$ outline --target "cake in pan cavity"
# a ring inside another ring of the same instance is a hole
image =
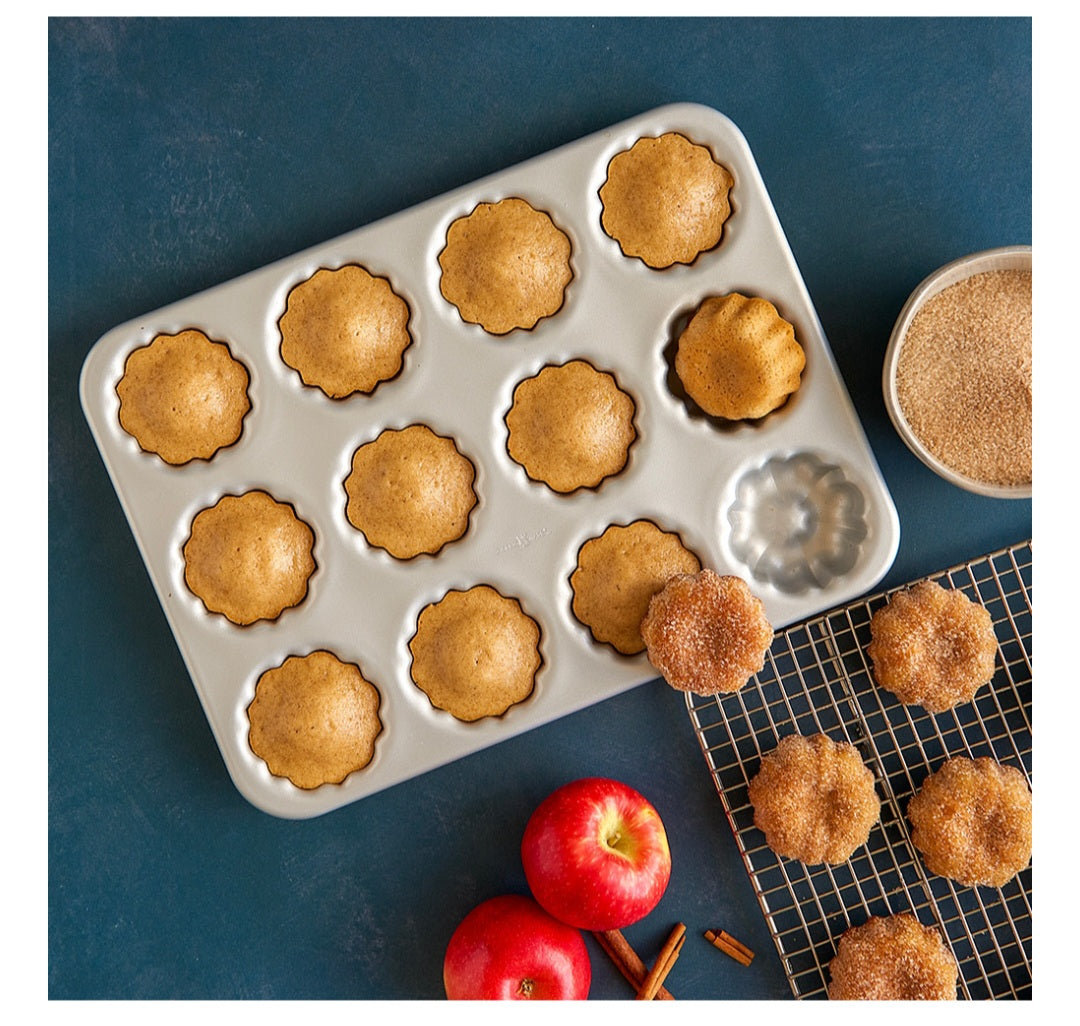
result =
[[[495,202],[479,203],[470,214],[453,221],[447,232],[445,246],[437,258],[441,269],[440,291],[446,300],[454,305],[465,322],[479,324],[489,334],[501,336],[519,329],[532,329],[541,319],[553,316],[563,307],[565,290],[573,277],[570,240],[547,213],[536,209],[524,199],[514,197]]]
[[[558,366],[549,365],[534,376],[520,382],[514,389],[512,405],[505,418],[508,435],[507,448],[510,457],[524,468],[529,477],[562,494],[599,486],[603,481],[624,471],[631,446],[636,438],[634,416],[636,408],[633,398],[619,387],[613,374],[597,369],[585,360],[574,360]]]
[[[334,270],[322,268],[290,290],[279,324],[281,360],[298,372],[305,385],[321,389],[329,398],[342,399],[357,393],[370,394],[379,384],[396,377],[403,367],[403,354],[412,341],[409,329],[410,309],[405,300],[394,291],[388,279],[374,275],[362,266],[350,264]]]
[[[721,242],[724,226],[731,213],[730,192],[735,181],[729,169],[715,160],[707,147],[693,143],[682,133],[670,132],[655,138],[639,138],[631,147],[614,156],[607,167],[607,178],[600,190],[603,230],[618,243],[625,256],[639,258],[652,269],[663,269],[676,264],[690,264],[702,253],[715,248]]]
[[[249,373],[245,365],[234,357],[226,343],[213,341],[202,330],[190,329],[174,335],[158,334],[150,343],[129,353],[116,391],[120,401],[119,420],[125,431],[136,439],[143,450],[157,455],[169,465],[183,465],[197,459],[210,460],[220,449],[234,444],[241,435],[243,422],[252,405],[248,394]]]

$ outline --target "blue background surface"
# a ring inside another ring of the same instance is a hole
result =
[[[903,582],[1031,536],[1031,503],[978,498],[938,480],[906,451],[889,423],[880,394],[880,368],[891,325],[910,290],[937,265],[974,250],[1031,241],[1031,23],[1028,19],[268,20],[49,20],[49,994],[51,998],[441,998],[441,954],[456,922],[482,898],[525,888],[517,847],[530,810],[560,782],[590,773],[617,777],[646,792],[665,816],[676,867],[659,909],[625,933],[648,960],[678,919],[691,933],[668,987],[680,998],[791,998],[789,989],[679,696],[660,680],[313,821],[280,821],[251,808],[232,786],[78,404],[78,375],[88,351],[104,331],[131,318],[661,104],[695,100],[725,112],[747,136],[900,515],[901,549],[883,587]],[[702,929],[720,924],[759,953],[743,970],[700,940]],[[594,997],[625,999],[630,989],[594,945]]]

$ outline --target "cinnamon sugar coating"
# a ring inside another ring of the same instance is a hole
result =
[[[968,886],[1000,887],[1026,867],[1032,855],[1032,796],[1024,774],[1014,767],[1003,765],[986,756],[973,759],[953,756],[928,778],[908,804],[907,815],[912,825],[912,841],[930,871]]]
[[[997,645],[992,621],[988,611],[958,590],[944,588],[935,581],[926,580],[894,594],[886,605],[874,613],[870,625],[872,639],[867,648],[876,681],[906,704],[919,705],[931,712],[941,712],[973,699],[977,690],[993,678]]]
[[[724,225],[731,213],[729,193],[735,181],[728,169],[714,160],[708,148],[695,144],[679,133],[670,132],[656,138],[639,138],[630,149],[620,152],[609,162],[606,180],[600,190],[603,230],[618,242],[625,256],[637,257],[654,269],[692,263],[700,253],[714,248],[721,240]]]
[[[364,677],[358,666],[342,661],[330,652],[319,650],[302,657],[292,656],[260,676],[254,697],[247,710],[250,748],[265,761],[272,775],[286,777],[296,786],[306,790],[343,781],[348,775],[368,765],[374,756],[376,740],[383,728],[379,713],[381,699],[378,689]]]
[[[679,338],[675,361],[676,372],[688,396],[708,414],[731,420],[758,419],[783,405],[791,394],[798,390],[806,361],[805,352],[796,338],[793,325],[783,318],[772,303],[760,297],[731,293],[727,295],[709,297],[702,302]]]
[[[763,669],[765,656],[773,638],[773,630],[761,601],[752,593],[744,580],[706,568],[695,574],[676,574],[651,600],[640,628],[650,662],[673,688],[705,695],[738,691],[752,675]]]
[[[938,931],[921,924],[910,912],[886,917],[874,916],[861,925],[848,928],[838,942],[837,953],[829,965],[831,979],[828,989],[829,1000],[956,1000],[958,964]]]
[[[897,398],[911,430],[938,460],[965,476],[988,484],[1013,486],[1032,482],[1033,438],[1032,395],[1032,272],[1016,270],[998,270],[977,273],[952,285],[928,299],[910,323],[900,349],[896,370]]]
[[[501,336],[519,328],[532,329],[540,319],[554,315],[563,305],[565,290],[572,277],[570,238],[556,226],[550,216],[519,198],[508,198],[495,203],[480,203],[471,213],[454,221],[447,231],[446,244],[438,258],[441,270],[440,290],[447,301],[456,306],[463,320],[481,325],[488,333]]]
[[[651,521],[639,520],[626,526],[611,525],[599,536],[588,540],[579,551],[577,566],[570,579],[573,594],[572,611],[579,621],[586,625],[597,642],[610,644],[621,654],[634,655],[646,649],[640,627],[652,597],[674,576],[680,573],[696,573],[701,567],[699,558],[685,547],[677,534],[664,531]]]
[[[775,854],[811,865],[844,863],[858,847],[865,844],[880,814],[880,802],[875,791],[873,775],[854,746],[818,734],[810,736],[788,735],[781,740],[776,749],[762,758],[760,769],[749,785],[749,799],[754,809],[754,824],[764,832],[768,846]]]

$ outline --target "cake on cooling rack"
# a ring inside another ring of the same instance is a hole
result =
[[[924,580],[892,595],[886,605],[875,611],[870,622],[871,640],[867,647],[876,681],[906,704],[920,706],[934,713],[947,711],[959,704],[972,701],[978,689],[993,679],[997,646],[992,620],[987,610],[959,590],[945,588],[936,581]]]
[[[958,964],[938,931],[923,925],[911,914],[903,913],[886,917],[874,916],[861,925],[849,927],[840,937],[836,955],[829,964],[830,980],[827,993],[830,1000],[956,1000]]]
[[[880,801],[875,790],[873,775],[857,749],[848,742],[835,741],[823,734],[805,736],[794,734],[783,737],[774,750],[763,756],[759,770],[747,789],[755,826],[762,830],[770,850],[783,857],[796,859],[808,865],[844,863],[866,841],[880,814]]]
[[[984,756],[973,759],[954,755],[928,778],[908,803],[907,815],[912,827],[912,841],[930,871],[968,886],[1001,887],[1027,866],[1032,856],[1032,794],[1023,772]]]

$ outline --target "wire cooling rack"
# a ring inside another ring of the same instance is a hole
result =
[[[958,588],[991,612],[999,647],[995,677],[970,703],[938,716],[901,703],[874,682],[866,653],[870,618],[892,592],[882,592],[777,633],[762,672],[737,694],[704,697],[687,694],[687,707],[707,763],[796,998],[826,998],[827,968],[843,930],[872,916],[911,912],[923,923],[938,927],[956,956],[960,971],[959,993],[964,999],[1031,998],[1031,866],[1000,889],[965,887],[927,872],[911,842],[905,814],[907,803],[929,774],[951,755],[988,756],[1023,770],[1030,785],[1032,768],[1031,694],[1032,674],[1031,541],[1027,541],[930,576],[944,586]],[[821,732],[856,745],[872,770],[882,803],[881,818],[867,842],[845,864],[810,866],[774,855],[755,826],[746,790],[764,754],[774,749],[780,737]]]

